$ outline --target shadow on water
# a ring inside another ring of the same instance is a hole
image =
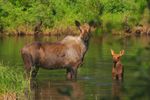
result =
[[[88,51],[85,56],[83,64],[78,71],[78,81],[65,81],[65,70],[46,70],[40,69],[37,76],[37,80],[30,82],[33,83],[31,87],[31,92],[25,92],[26,96],[24,97],[29,97],[29,100],[44,100],[113,100],[150,100],[149,88],[150,90],[150,71],[149,73],[150,67],[149,57],[150,53],[150,37],[133,37],[111,36],[102,36],[100,37],[92,37],[89,47]],[[5,37],[2,39],[0,39],[0,62],[3,62],[7,64],[11,67],[15,65],[18,67],[23,67],[23,63],[20,54],[20,49],[25,45],[34,41],[49,41],[51,42],[60,40],[64,37],[56,38],[58,37],[42,37],[36,40],[34,37]],[[117,53],[118,52],[123,49],[125,50],[125,54],[122,58],[122,63],[124,67],[124,82],[112,81],[111,71],[113,62],[112,63],[112,59],[110,49],[114,49]],[[22,100],[23,97],[19,97],[19,100]]]

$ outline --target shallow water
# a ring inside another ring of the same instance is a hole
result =
[[[67,81],[65,77],[65,70],[48,70],[40,69],[37,76],[36,80],[32,82],[33,84],[32,89],[30,93],[25,92],[25,96],[21,97],[18,96],[20,100],[24,99],[39,100],[108,100],[112,99],[117,100],[132,100],[137,98],[145,99],[143,100],[149,99],[149,92],[146,84],[147,80],[142,81],[138,78],[138,74],[140,74],[142,67],[146,67],[150,65],[149,63],[149,59],[150,50],[145,51],[147,50],[144,48],[148,48],[150,41],[150,37],[134,37],[112,36],[103,36],[99,37],[92,37],[90,43],[88,51],[85,56],[83,64],[78,70],[78,77],[77,81]],[[20,49],[26,44],[30,43],[36,40],[31,36],[26,37],[6,37],[0,38],[0,61],[7,65],[11,67],[15,65],[15,66],[23,68],[23,64],[22,60],[20,56]],[[124,82],[113,81],[111,75],[112,61],[112,57],[109,49],[114,49],[117,53],[124,48],[126,54],[122,56],[121,60],[125,70],[124,73]],[[55,37],[41,37],[40,41],[49,41],[51,42],[60,40],[64,37],[59,38]]]

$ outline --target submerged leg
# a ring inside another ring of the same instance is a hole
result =
[[[67,79],[70,79],[68,80],[72,79],[76,79],[77,77],[77,69],[69,68],[67,68]]]
[[[115,73],[112,73],[112,77],[114,81],[116,78],[117,78]]]
[[[72,79],[77,79],[77,71],[78,67],[82,64],[82,60],[79,60],[78,62],[73,65],[75,66],[72,66]]]
[[[39,67],[34,66],[33,68],[32,66],[31,73],[31,78],[35,78],[39,69]]]
[[[77,79],[77,68],[72,68],[72,79]]]
[[[23,62],[24,62],[25,76],[26,79],[29,79],[30,75],[31,68],[33,64],[32,63],[32,59],[30,55],[26,54],[22,54]]]
[[[67,79],[77,79],[77,70],[80,65],[81,65],[82,61],[80,59],[78,62],[73,64],[73,66],[67,68]]]
[[[68,80],[72,79],[71,70],[71,68],[67,68],[67,76],[66,76]]]
[[[121,80],[122,80],[122,73],[118,75],[118,79]]]

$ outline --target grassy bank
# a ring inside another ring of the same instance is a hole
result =
[[[150,1],[148,0],[22,0],[0,0],[0,34],[15,35],[22,34],[26,34],[30,35],[34,34],[34,30],[36,25],[41,21],[43,22],[40,30],[44,34],[48,35],[57,34],[64,34],[68,32],[71,33],[76,33],[74,30],[74,20],[78,20],[82,22],[89,22],[94,24],[98,28],[96,32],[99,34],[106,32],[111,32],[113,29],[118,30],[122,30],[126,26],[134,27],[137,23],[138,25],[143,18],[143,16],[144,10],[150,8],[149,5]],[[150,22],[150,18],[148,18],[149,23]]]
[[[4,65],[0,63],[0,95],[9,94],[13,95],[18,94],[22,94],[24,90],[24,89],[27,85],[27,83],[23,77],[23,69],[20,69],[15,66],[9,66],[9,67]]]

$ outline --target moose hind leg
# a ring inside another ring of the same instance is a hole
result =
[[[35,78],[38,72],[39,68],[39,67],[34,66],[33,68],[32,66],[31,73],[31,77],[34,78]]]
[[[30,56],[31,55],[26,54],[22,54],[22,56],[24,64],[25,74],[25,78],[29,79],[28,78],[30,77],[30,73],[32,65],[32,60]]]

